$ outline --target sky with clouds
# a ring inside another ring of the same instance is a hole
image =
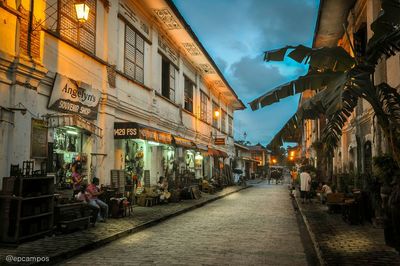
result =
[[[275,104],[253,112],[247,103],[259,96],[279,85],[289,81],[306,72],[307,68],[289,59],[283,62],[263,63],[263,52],[289,45],[301,44],[311,46],[318,10],[319,0],[172,0],[204,46],[239,97],[247,106],[247,110],[235,112],[234,123],[235,139],[240,140],[246,131],[248,142],[267,144],[297,110],[299,96],[293,96]]]

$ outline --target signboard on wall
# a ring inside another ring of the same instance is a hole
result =
[[[190,140],[183,138],[175,136],[173,136],[174,141],[175,145],[184,147],[193,149],[196,148],[196,144],[195,144]]]
[[[153,141],[166,144],[171,144],[172,140],[172,135],[166,132],[165,132],[133,122],[115,122],[114,125],[114,139],[142,139],[150,141]]]
[[[226,143],[225,138],[223,137],[216,137],[214,140],[214,144],[217,145],[225,145]]]
[[[31,158],[46,158],[48,154],[48,143],[47,139],[48,135],[48,130],[46,121],[36,119],[32,119],[31,128]]]
[[[93,120],[97,119],[98,107],[101,96],[101,92],[98,90],[93,88],[89,85],[85,83],[76,81],[69,78],[63,75],[57,74],[55,80],[52,91],[48,106],[49,109],[55,110],[60,112],[67,113],[77,114],[83,117],[88,119]]]

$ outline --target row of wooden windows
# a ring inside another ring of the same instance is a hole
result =
[[[46,0],[46,25],[47,29],[66,41],[91,54],[95,54],[96,45],[96,0],[85,0],[90,9],[88,21],[80,25],[76,18],[73,0]],[[138,82],[144,84],[144,69],[145,41],[141,35],[133,28],[126,24],[125,29],[124,66],[124,73]],[[173,102],[175,102],[176,86],[176,67],[167,59],[162,56],[162,77],[161,94]],[[184,85],[184,109],[193,113],[193,96],[195,87],[195,83],[185,76]],[[207,122],[209,97],[201,90],[200,97],[200,119]],[[226,133],[226,122],[227,112],[221,111],[221,130]],[[212,115],[212,125],[219,129],[219,118]],[[232,119],[229,115],[228,120],[228,132],[231,136],[232,128]],[[219,111],[219,106],[214,101],[212,104],[212,112]]]

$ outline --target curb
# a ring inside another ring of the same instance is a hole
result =
[[[301,215],[303,221],[306,227],[312,242],[314,247],[314,249],[317,255],[318,260],[321,266],[322,265],[327,265],[324,259],[323,258],[321,249],[316,239],[315,235],[312,231],[307,218],[306,217],[303,212],[303,209],[299,206],[301,206],[298,201],[298,197],[294,196],[294,201],[298,210]]]
[[[159,218],[145,222],[137,226],[128,229],[122,232],[116,233],[116,234],[106,238],[86,245],[75,249],[69,250],[60,254],[50,257],[50,262],[45,264],[34,264],[37,265],[54,265],[61,262],[86,252],[100,247],[126,236],[131,235],[158,224],[161,222],[185,213],[201,207],[215,201],[242,190],[252,187],[254,185],[248,185],[238,189],[205,201],[200,203],[195,204],[186,208],[182,209]],[[261,183],[261,181],[257,183]]]

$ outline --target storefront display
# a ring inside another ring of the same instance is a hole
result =
[[[72,170],[72,166],[75,162],[78,173],[83,176],[87,176],[88,172],[87,163],[87,153],[83,153],[83,147],[85,140],[85,135],[79,128],[70,126],[55,128],[53,132],[53,166],[56,173],[57,181],[58,184],[63,187],[71,187],[72,182],[71,178]]]
[[[139,188],[143,185],[144,181],[143,176],[144,171],[150,171],[150,185],[155,185],[161,176],[166,177],[172,186],[180,186],[192,182],[196,182],[196,179],[204,178],[205,166],[204,153],[208,153],[208,145],[199,145],[200,148],[191,140],[178,136],[172,135],[164,131],[160,130],[134,122],[115,122],[114,127],[115,155],[117,159],[115,165],[116,169],[124,169],[135,185]]]
[[[204,159],[203,155],[199,152],[197,150],[195,157],[195,166],[196,178],[203,178],[204,174],[203,173],[204,163]]]
[[[124,157],[125,166],[123,167],[128,174],[131,178],[131,180],[127,180],[127,183],[130,184],[134,181],[136,182],[138,186],[142,186],[141,185],[143,178],[144,165],[145,165],[144,161],[145,153],[144,149],[145,143],[139,140],[124,140],[125,156]]]
[[[171,175],[174,161],[175,159],[175,150],[171,145],[172,141],[172,137],[169,133],[137,123],[131,122],[118,122],[114,124],[114,135],[116,151],[116,154],[121,154],[123,159],[117,163],[116,167],[120,169],[124,169],[131,178],[128,182],[133,182],[138,189],[143,186],[145,182],[143,177],[144,171],[149,171],[150,175],[150,180],[148,185],[155,185],[157,182],[160,176],[167,176]]]
[[[195,161],[196,150],[197,148],[196,144],[190,140],[181,137],[175,136],[174,137],[174,143],[178,152],[177,153],[177,154],[179,165],[180,172],[186,171],[191,173],[193,174],[196,172]]]

